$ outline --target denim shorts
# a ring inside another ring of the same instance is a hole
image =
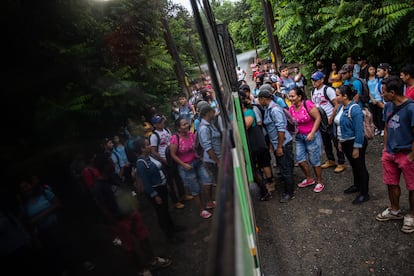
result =
[[[321,165],[322,143],[321,133],[317,131],[312,141],[307,141],[306,139],[307,135],[303,134],[296,134],[296,162],[300,163],[307,160],[307,154],[309,159],[309,163],[313,166],[316,167]]]
[[[184,183],[184,185],[188,187],[192,195],[198,195],[200,192],[200,185],[212,185],[213,181],[203,163],[198,159],[197,159],[188,164],[192,165],[192,169],[186,171],[183,167],[179,165],[178,168],[179,173]]]

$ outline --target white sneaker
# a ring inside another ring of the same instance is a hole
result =
[[[384,135],[384,130],[381,130],[380,135],[382,138]]]
[[[114,246],[121,246],[122,245],[122,241],[118,238],[120,237],[115,237],[113,241],[112,242]]]

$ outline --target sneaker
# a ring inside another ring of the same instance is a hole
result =
[[[259,200],[262,201],[266,201],[272,198],[272,196],[271,192],[268,192],[264,195],[259,197]]]
[[[141,271],[137,274],[140,276],[152,276],[152,274],[150,270],[146,269]]]
[[[212,202],[208,202],[206,206],[206,209],[212,209],[216,207],[216,202],[214,201],[210,201]]]
[[[282,203],[286,203],[293,199],[294,197],[294,195],[290,195],[285,193],[286,194],[283,194],[279,202]]]
[[[121,246],[122,245],[122,241],[118,238],[120,237],[115,237],[113,241],[112,242],[114,246]]]
[[[321,165],[321,168],[324,169],[331,167],[336,166],[336,162],[331,160],[327,160],[324,164]]]
[[[177,209],[181,209],[185,207],[186,206],[182,203],[180,202],[176,202],[178,203],[175,203],[175,208]]]
[[[172,261],[172,260],[167,258],[155,257],[151,263],[150,264],[150,270],[154,270],[162,268],[165,268],[171,265]]]
[[[380,135],[382,138],[384,135],[384,130],[381,130]]]
[[[410,233],[414,232],[414,217],[411,217],[413,216],[407,214],[407,215],[404,216],[404,221],[403,225],[401,229],[402,232],[406,233]]]
[[[193,199],[193,197],[194,196],[190,195],[187,194],[183,196],[182,199],[182,200],[187,201],[189,201]]]
[[[322,183],[318,183],[314,188],[313,191],[317,193],[321,192],[324,188],[324,185]]]
[[[375,129],[374,134],[376,136],[377,136],[382,132],[378,129]]]
[[[313,179],[309,180],[305,179],[303,181],[297,184],[297,186],[302,188],[315,184],[315,180]]]
[[[343,172],[345,169],[345,165],[343,164],[338,164],[335,169],[334,172],[337,173]]]
[[[200,217],[207,219],[211,217],[212,215],[209,211],[205,210],[204,210],[200,213]]]
[[[402,219],[404,218],[400,211],[399,210],[397,214],[393,214],[391,211],[391,208],[388,208],[381,213],[376,216],[376,220],[379,221],[384,221],[393,220]]]

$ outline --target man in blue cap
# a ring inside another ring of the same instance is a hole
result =
[[[335,89],[324,84],[324,74],[320,71],[315,71],[311,77],[312,84],[314,88],[311,94],[311,98],[314,103],[324,109],[326,113],[328,118],[329,128],[327,132],[321,132],[325,151],[328,160],[320,166],[323,169],[336,166],[334,172],[339,173],[345,170],[345,157],[343,152],[338,149],[338,142],[337,138],[333,134],[333,121],[338,107],[336,103],[336,94]],[[333,152],[332,141],[336,149],[337,155],[338,163],[336,165],[334,153]]]

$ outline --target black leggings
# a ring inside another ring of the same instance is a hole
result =
[[[352,156],[354,141],[354,139],[352,140],[341,142],[342,150],[349,161],[352,168],[353,174],[353,183],[359,190],[362,195],[367,195],[369,191],[369,174],[366,167],[365,160],[365,153],[367,146],[367,140],[365,137],[364,140],[363,147],[359,149],[359,157],[355,159]]]

